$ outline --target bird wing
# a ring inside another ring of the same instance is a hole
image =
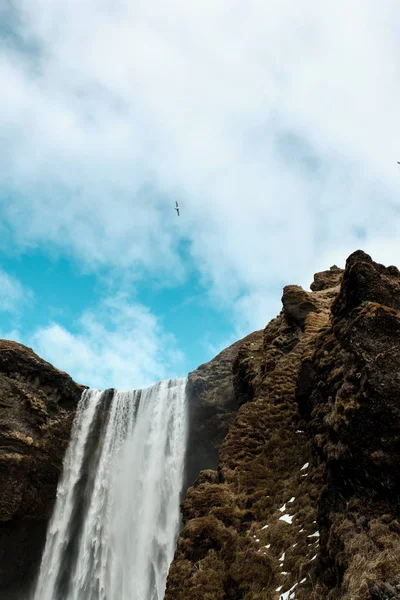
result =
[[[179,208],[175,209],[177,210],[177,214],[179,217],[180,211],[179,213]]]
[[[176,202],[176,206],[178,209],[179,206],[177,200]]]

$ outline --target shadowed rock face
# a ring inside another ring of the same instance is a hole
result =
[[[234,364],[234,387],[239,409],[221,445],[217,470],[202,473],[181,504],[185,520],[167,582],[166,600],[272,600],[291,588],[296,589],[296,600],[337,600],[400,599],[400,481],[399,476],[400,444],[400,274],[394,266],[386,268],[373,262],[369,256],[359,250],[348,259],[344,273],[336,267],[316,275],[310,293],[294,285],[284,288],[282,313],[265,328],[262,344],[254,351],[246,342],[240,346]]]
[[[45,537],[47,523],[53,507],[64,454],[69,438],[75,408],[84,388],[74,383],[70,377],[39,358],[32,350],[14,342],[0,340],[0,599],[24,598],[37,570]]]
[[[189,411],[189,430],[186,467],[186,482],[185,489],[193,484],[202,469],[216,469],[218,462],[218,452],[229,426],[239,407],[239,400],[234,390],[232,369],[234,361],[242,344],[247,344],[256,352],[262,340],[262,330],[252,334],[224,350],[211,361],[200,366],[188,376],[187,390]]]

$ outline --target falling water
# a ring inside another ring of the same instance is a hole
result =
[[[83,393],[72,430],[71,441],[65,456],[63,474],[59,484],[54,512],[49,527],[34,600],[162,600],[169,566],[172,559],[179,526],[179,499],[182,485],[187,426],[185,394],[186,379],[178,379],[161,382],[146,390],[123,392],[108,390],[104,392],[89,390]]]

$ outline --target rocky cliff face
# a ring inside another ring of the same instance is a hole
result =
[[[3,600],[16,597],[23,597],[37,571],[46,532],[46,527],[55,499],[57,484],[76,406],[83,388],[72,381],[70,377],[39,358],[32,350],[14,342],[0,340],[0,596]]]
[[[394,267],[383,268],[361,251],[349,257],[344,271],[335,267],[316,275],[310,293],[295,285],[284,288],[282,313],[263,330],[241,340],[189,375],[188,392],[190,424],[186,484],[191,485],[182,503],[184,524],[167,582],[166,600],[400,600],[400,485],[398,478],[400,455],[400,272]],[[83,388],[23,346],[0,339],[0,599],[24,598],[37,569],[75,409]]]
[[[188,376],[187,394],[189,413],[189,430],[186,465],[186,480],[185,489],[193,484],[199,474],[200,470],[215,469],[218,464],[218,455],[221,444],[227,433],[229,426],[238,410],[240,400],[235,392],[233,378],[233,364],[242,345],[247,344],[252,348],[259,347],[263,335],[263,331],[257,331],[229,347],[216,356],[213,360],[200,366]]]
[[[400,598],[400,517],[399,513],[400,411],[400,317],[400,272],[394,267],[386,268],[375,263],[365,253],[357,252],[348,259],[345,272],[333,266],[330,271],[317,274],[309,293],[295,285],[284,288],[282,313],[266,327],[263,334],[244,341],[237,350],[233,366],[235,401],[241,407],[230,423],[220,449],[217,469],[202,472],[182,502],[184,524],[167,582],[166,600],[266,600],[279,599],[379,600]]]

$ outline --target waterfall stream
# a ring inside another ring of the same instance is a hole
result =
[[[160,382],[149,389],[127,392],[108,390],[104,392],[88,390],[83,393],[72,429],[70,443],[65,456],[63,473],[59,483],[54,511],[49,526],[38,579],[33,600],[163,600],[169,565],[173,556],[180,521],[179,502],[182,485],[187,432],[187,419],[185,393],[186,378]]]

